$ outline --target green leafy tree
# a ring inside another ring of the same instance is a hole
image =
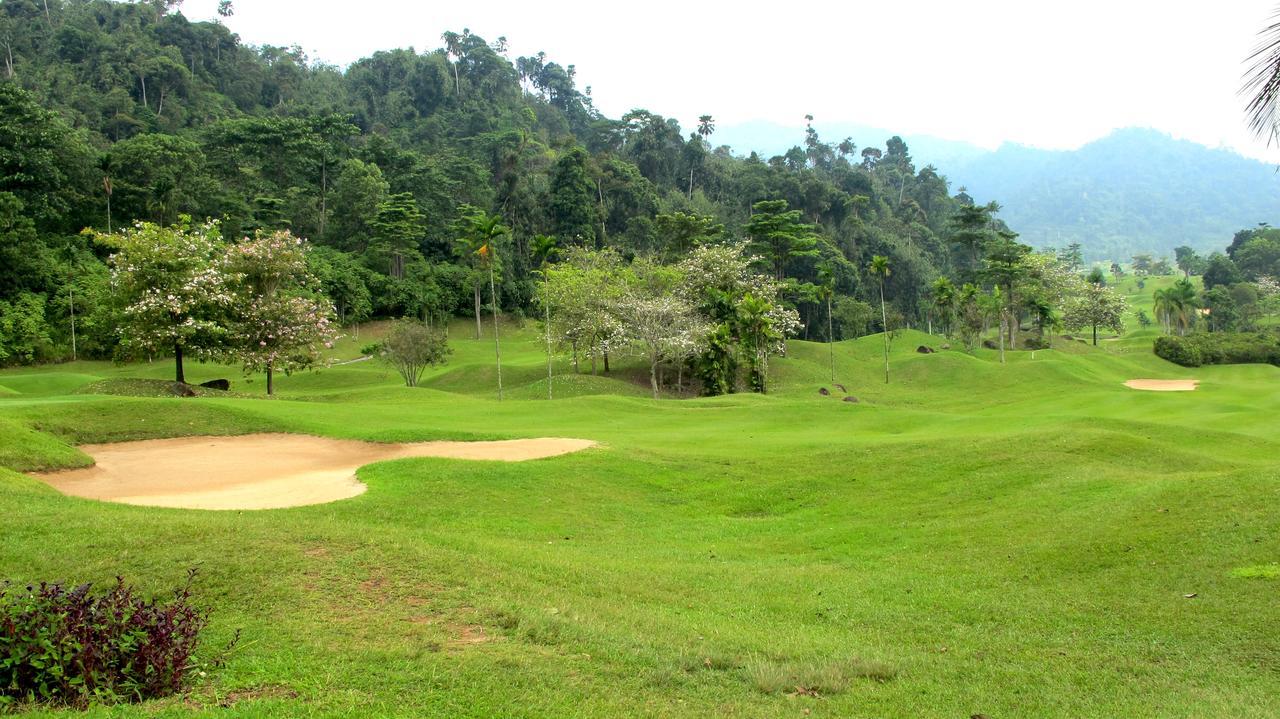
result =
[[[390,187],[378,166],[353,159],[344,162],[334,185],[332,204],[333,221],[328,223],[326,230],[326,243],[340,249],[362,253],[369,247],[374,235],[373,226],[377,218],[380,205],[385,200]]]
[[[800,222],[801,210],[789,210],[787,200],[766,200],[753,204],[753,213],[745,228],[750,241],[749,248],[771,268],[775,280],[780,281],[784,278],[787,262],[797,258],[818,256],[817,238],[813,233],[813,227]]]
[[[1216,286],[1228,286],[1244,281],[1244,277],[1236,263],[1228,256],[1219,252],[1214,252],[1209,257],[1203,275],[1203,284],[1205,289],[1211,289]]]
[[[1026,278],[1028,269],[1024,261],[1031,248],[1015,241],[1013,233],[1001,233],[989,244],[984,263],[982,274],[987,281],[1000,288],[1005,304],[1000,313],[1000,328],[1001,362],[1004,363],[1004,348],[1006,340],[1010,349],[1016,349],[1017,327],[1020,323],[1018,297],[1016,291],[1017,285]]]
[[[668,256],[677,259],[683,257],[695,246],[719,241],[724,235],[724,225],[718,222],[712,217],[681,212],[657,214],[654,219],[654,227],[662,247],[666,250]]]
[[[1189,278],[1193,272],[1198,270],[1203,261],[1192,247],[1184,245],[1175,248],[1175,261],[1178,268],[1184,272],[1184,278]]]
[[[554,234],[564,242],[586,246],[597,246],[597,228],[599,220],[596,187],[590,176],[588,169],[589,156],[581,147],[573,147],[559,158],[552,173],[547,211]]]
[[[1063,312],[1063,325],[1073,332],[1088,327],[1092,327],[1093,345],[1097,346],[1097,333],[1099,327],[1107,328],[1117,333],[1124,332],[1124,315],[1127,310],[1127,304],[1125,298],[1111,288],[1093,283],[1087,283],[1081,292],[1070,300]]]
[[[1209,332],[1225,332],[1235,330],[1240,319],[1240,308],[1229,288],[1218,286],[1204,292],[1201,304],[1208,313]]]
[[[444,364],[451,351],[443,330],[433,330],[416,321],[403,319],[394,322],[391,329],[379,347],[379,353],[383,360],[394,366],[408,387],[417,387],[423,373],[429,367]]]
[[[415,199],[411,193],[395,193],[378,204],[377,214],[371,224],[372,240],[367,254],[372,258],[385,258],[389,276],[403,278],[406,260],[419,256],[419,247],[424,235],[425,218],[419,210]]]

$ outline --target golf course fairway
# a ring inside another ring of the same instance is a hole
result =
[[[650,400],[646,365],[619,358],[608,375],[577,374],[559,357],[548,402],[545,358],[535,327],[503,326],[504,402],[496,401],[492,338],[451,340],[455,355],[412,390],[376,359],[276,379],[278,398],[266,399],[261,376],[242,378],[235,367],[189,364],[190,381],[231,377],[234,391],[181,399],[163,392],[170,364],[79,363],[0,371],[0,579],[109,584],[118,574],[148,593],[165,594],[197,567],[194,600],[211,611],[203,645],[213,652],[239,632],[238,646],[186,694],[139,704],[39,712],[65,716],[842,717],[1274,717],[1280,689],[1280,579],[1263,568],[1280,561],[1280,371],[1267,365],[1179,368],[1151,354],[1152,329],[1092,345],[1056,337],[1054,350],[1007,352],[938,348],[947,340],[907,329],[894,338],[886,384],[879,334],[835,344],[835,388],[827,345],[797,341],[770,367],[770,394]],[[223,511],[140,506],[69,496],[26,474],[87,467],[96,448],[79,445],[265,434],[387,443],[576,437],[599,447],[516,463],[382,454],[350,463],[367,492],[294,508]],[[1195,392],[1136,392],[1123,384],[1136,378],[1199,379]],[[337,347],[334,360],[354,360],[376,325]]]

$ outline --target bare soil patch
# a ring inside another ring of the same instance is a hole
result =
[[[66,494],[135,505],[218,510],[270,509],[324,503],[361,495],[367,487],[354,476],[357,468],[374,462],[411,457],[436,457],[476,460],[520,461],[555,456],[585,449],[596,444],[586,439],[546,438],[472,442],[444,441],[398,444],[387,444],[287,434],[257,434],[231,437],[193,437],[80,446],[81,450],[95,459],[93,467],[32,475]]]
[[[1188,380],[1162,379],[1131,379],[1124,383],[1126,387],[1139,390],[1156,391],[1193,391],[1198,388],[1199,380],[1192,379]]]

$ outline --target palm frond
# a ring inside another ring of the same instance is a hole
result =
[[[1272,16],[1272,23],[1259,32],[1259,42],[1245,62],[1249,65],[1244,75],[1244,83],[1240,92],[1248,97],[1246,112],[1250,129],[1260,138],[1266,137],[1268,145],[1280,139],[1280,8]]]

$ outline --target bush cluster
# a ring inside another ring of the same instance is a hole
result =
[[[142,599],[120,577],[107,592],[93,594],[89,583],[69,589],[61,584],[17,585],[7,582],[0,585],[0,709],[21,702],[50,702],[77,705],[136,701],[169,695],[180,690],[192,668],[200,634],[207,622],[207,615],[192,606],[190,592],[194,571],[169,602]]]
[[[1154,351],[1160,357],[1180,365],[1190,367],[1218,364],[1267,363],[1280,366],[1280,336],[1266,333],[1217,332],[1213,333],[1195,333],[1184,336],[1161,336],[1155,342]]]

